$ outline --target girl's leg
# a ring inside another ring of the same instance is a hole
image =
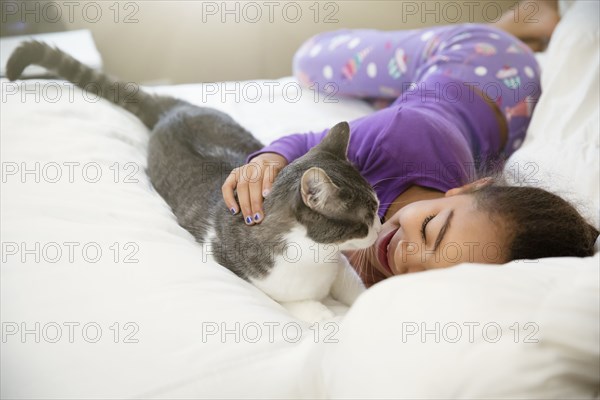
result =
[[[323,33],[312,38],[301,47],[294,57],[294,73],[302,83],[316,90],[351,96],[402,101],[399,95],[417,84],[434,85],[439,75],[449,76],[477,88],[495,103],[506,119],[509,129],[509,136],[505,154],[509,154],[519,147],[524,138],[534,107],[540,94],[539,67],[530,49],[512,35],[488,25],[464,24],[405,31],[347,30]]]
[[[534,108],[541,93],[540,76],[540,69],[531,49],[511,35],[488,25],[473,24],[455,25],[454,30],[444,32],[437,47],[427,61],[418,68],[414,78],[422,85],[433,86],[440,75],[452,77],[476,89],[494,102],[500,112],[505,117],[508,127],[508,141],[504,148],[504,154],[509,155],[520,146],[524,139]]]
[[[304,85],[316,90],[334,94],[365,98],[396,99],[415,79],[415,72],[427,57],[427,53],[432,47],[431,39],[436,32],[448,29],[447,26],[432,29],[397,31],[357,30],[345,30],[323,33],[315,36],[302,45],[295,55],[293,63],[294,74]]]

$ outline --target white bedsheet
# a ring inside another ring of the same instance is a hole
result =
[[[298,343],[294,343],[300,322],[294,321],[277,303],[221,266],[203,261],[206,256],[190,234],[178,226],[169,208],[153,189],[144,173],[147,130],[134,116],[104,101],[88,102],[81,91],[52,81],[2,82],[1,157],[3,164],[3,185],[1,193],[3,253],[1,303],[5,342],[2,349],[2,395],[9,397],[92,397],[170,396],[176,393],[207,397],[252,395],[260,397],[315,396],[313,372],[306,368],[317,333],[304,326]],[[207,101],[228,112],[266,141],[281,132],[326,127],[342,119],[358,118],[371,110],[361,102],[316,104],[310,92],[295,103],[264,97],[258,103]],[[188,85],[157,90],[196,102],[213,86]],[[235,331],[237,323],[239,338],[229,333],[222,344],[220,335],[209,335],[203,344],[203,330],[207,335],[214,326]],[[59,86],[63,91],[55,102],[44,101],[43,93]],[[34,334],[19,335],[26,329],[35,329],[38,322],[39,344]],[[132,337],[140,343],[124,343],[126,334],[140,328]],[[94,340],[97,326],[103,331],[98,343],[88,343]],[[70,322],[80,324],[73,327],[73,344],[69,339]],[[23,174],[23,170],[37,168],[40,174]],[[263,85],[292,83],[288,78]],[[339,305],[332,310],[342,315],[346,308]],[[256,335],[258,325],[261,334],[256,343],[250,343]],[[56,326],[60,327],[62,336],[55,341]],[[32,248],[35,254],[24,254]]]
[[[114,397],[179,398],[386,398],[597,397],[600,372],[598,255],[585,259],[563,258],[511,263],[503,267],[472,265],[391,278],[367,291],[350,310],[335,305],[336,320],[315,328],[294,320],[274,301],[224,268],[204,261],[202,249],[178,224],[163,200],[154,192],[144,173],[147,130],[134,116],[104,101],[88,101],[78,89],[46,81],[11,84],[2,80],[2,116],[0,120],[0,155],[2,162],[2,188],[0,192],[2,252],[0,307],[2,324],[1,389],[2,398],[110,398]],[[309,91],[293,103],[295,82],[287,78],[268,83],[263,81],[237,83],[248,90],[246,98],[220,100],[227,87],[211,85],[185,85],[155,90],[225,110],[265,142],[283,134],[320,129],[370,113],[371,109],[359,101],[326,102]],[[566,164],[582,143],[563,137],[559,145]],[[589,180],[598,179],[597,158],[579,158],[592,161],[577,170]],[[595,200],[598,186],[580,189],[579,198]],[[547,120],[556,117],[541,103],[535,118]],[[587,145],[597,147],[597,133],[587,129]],[[54,102],[49,91],[62,86],[62,94]],[[251,89],[262,88],[262,96],[255,103]],[[585,98],[562,105],[578,108]],[[22,175],[23,168],[36,169],[40,172]],[[276,84],[272,100],[267,90]],[[461,337],[456,341],[456,327],[461,328]]]

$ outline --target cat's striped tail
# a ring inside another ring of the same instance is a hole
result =
[[[33,64],[41,66],[61,77],[94,94],[99,95],[136,115],[148,128],[152,129],[162,114],[176,105],[184,102],[170,97],[154,96],[142,91],[137,84],[130,82],[125,82],[114,80],[104,74],[85,65],[66,53],[45,43],[36,41],[28,41],[23,43],[11,54],[6,67],[6,76],[12,81],[18,79],[26,67]]]

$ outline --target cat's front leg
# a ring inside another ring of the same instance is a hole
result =
[[[332,285],[331,292],[332,297],[348,306],[351,306],[359,295],[363,293],[366,289],[360,278],[345,256],[340,254],[339,258],[340,260],[338,264],[338,272]]]

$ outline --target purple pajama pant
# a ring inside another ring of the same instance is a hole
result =
[[[440,76],[450,76],[478,89],[495,102],[508,123],[508,149],[517,149],[524,139],[534,107],[541,93],[538,64],[531,50],[514,36],[500,30],[482,24],[461,24],[415,30],[393,31],[361,30],[343,30],[323,33],[315,36],[303,44],[294,57],[294,73],[301,83],[320,91],[387,102],[392,104],[395,99],[415,85],[433,87]]]

